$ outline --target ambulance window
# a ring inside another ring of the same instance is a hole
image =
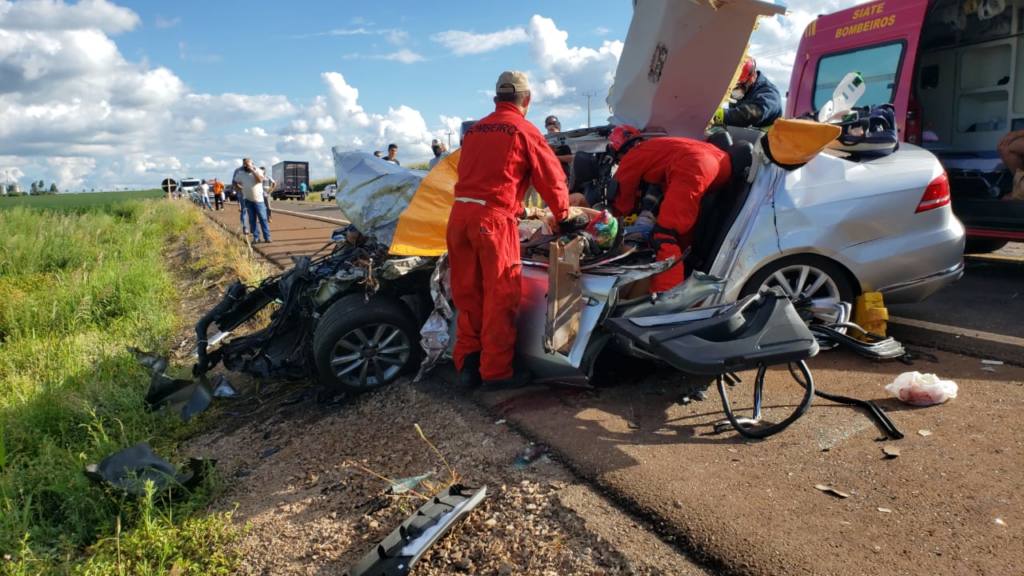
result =
[[[825,56],[818,63],[813,102],[814,108],[819,109],[830,100],[835,89],[842,79],[850,72],[858,72],[863,75],[866,86],[866,93],[857,104],[862,105],[874,105],[893,102],[905,45],[901,42],[877,46]]]

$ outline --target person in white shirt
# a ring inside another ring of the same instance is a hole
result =
[[[206,180],[202,180],[200,187],[200,192],[201,206],[203,209],[210,210],[212,209],[210,198],[210,188]]]
[[[244,158],[242,170],[236,172],[234,184],[238,186],[245,200],[245,208],[249,215],[249,226],[253,236],[253,243],[261,242],[260,236],[262,231],[262,241],[266,243],[271,242],[267,208],[265,201],[263,186],[264,177],[260,170],[254,166],[251,158]]]

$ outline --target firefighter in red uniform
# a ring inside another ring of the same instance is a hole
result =
[[[677,263],[651,280],[650,293],[657,293],[669,290],[684,280],[683,254],[691,241],[690,232],[697,220],[702,197],[710,190],[716,190],[728,184],[732,172],[730,157],[723,151],[709,143],[685,138],[661,137],[644,141],[636,128],[624,125],[614,128],[609,138],[609,146],[620,161],[615,177],[618,184],[618,192],[612,207],[615,214],[625,216],[635,213],[640,197],[640,184],[645,183],[661,186],[663,193],[652,236],[652,241],[658,262],[675,258]]]
[[[454,359],[464,385],[507,385],[520,382],[521,378],[512,369],[516,338],[516,320],[520,301],[521,271],[518,219],[528,215],[522,203],[531,181],[551,211],[555,222],[566,222],[569,216],[568,195],[563,168],[539,130],[524,118],[530,103],[529,85],[523,72],[503,72],[497,81],[494,112],[474,124],[464,136],[452,208],[447,229],[452,295],[458,314]],[[541,216],[531,208],[529,216]]]

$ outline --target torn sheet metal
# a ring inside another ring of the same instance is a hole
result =
[[[455,523],[464,517],[486,498],[486,486],[474,491],[459,485],[455,485],[425,504],[408,519],[403,522],[363,557],[361,561],[344,573],[347,576],[404,576],[410,573],[412,568],[430,546],[440,539]]]
[[[451,307],[450,269],[446,253],[438,259],[436,266],[431,276],[430,291],[434,306],[433,310],[421,329],[421,346],[424,350],[425,356],[413,382],[419,382],[434,366],[449,347],[450,341],[450,325],[454,317],[454,311]]]
[[[87,464],[84,473],[89,479],[105,486],[135,497],[144,496],[146,481],[151,481],[158,492],[170,489],[172,493],[183,490],[192,491],[201,484],[206,470],[215,461],[191,458],[183,471],[179,473],[173,465],[156,455],[148,444],[143,442],[107,456],[97,464]]]
[[[401,214],[409,204],[426,172],[417,170],[411,170],[386,162],[367,153],[345,151],[336,146],[333,151],[338,190],[336,199],[338,206],[353,225],[365,235],[371,235],[384,245],[390,245]]]

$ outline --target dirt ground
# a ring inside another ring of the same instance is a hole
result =
[[[235,519],[249,526],[240,545],[243,574],[342,574],[423,502],[413,497],[385,496],[389,483],[370,472],[395,480],[429,473],[435,485],[450,482],[449,465],[461,483],[472,487],[487,486],[488,498],[447,536],[427,552],[412,574],[657,574],[694,575],[707,574],[566,471],[563,467],[503,423],[492,419],[457,391],[436,380],[420,385],[405,383],[337,405],[318,403],[316,389],[304,384],[274,384],[257,395],[249,383],[250,398],[222,405],[213,430],[189,443],[188,452],[215,458],[228,486],[219,506],[235,510]],[[446,459],[446,465],[418,435],[416,423]],[[528,464],[518,458],[539,452],[543,455]]]

